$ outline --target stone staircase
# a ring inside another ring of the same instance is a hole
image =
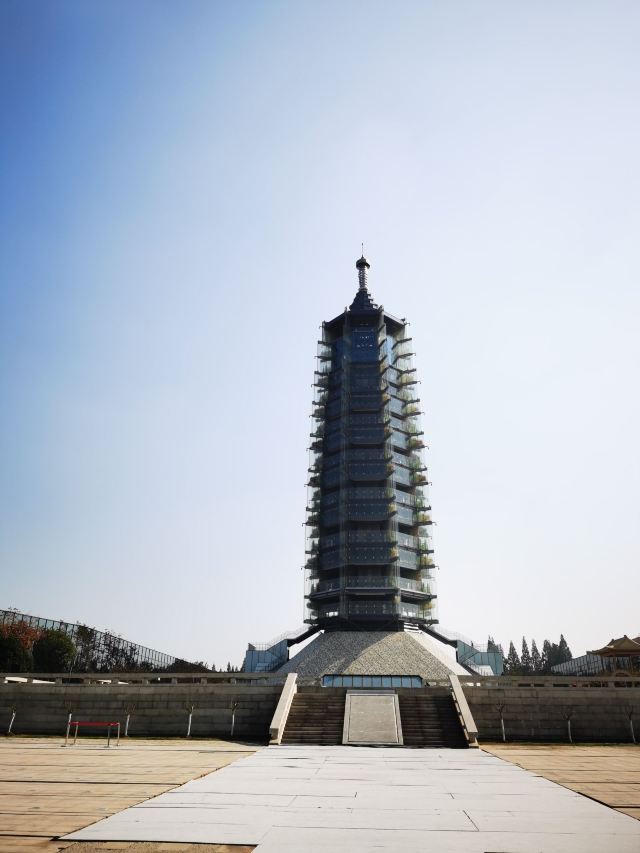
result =
[[[466,748],[468,744],[451,695],[448,691],[432,690],[411,693],[399,693],[399,703],[404,746],[452,748]]]
[[[345,691],[328,688],[320,688],[316,691],[295,693],[287,719],[282,740],[283,745],[300,744],[337,745],[342,743],[345,708]]]
[[[398,691],[398,698],[404,746],[440,748],[466,748],[468,744],[450,691],[446,689],[430,688],[426,690]],[[338,688],[306,688],[294,695],[281,743],[285,745],[305,744],[328,745],[338,745],[343,743],[346,690]]]

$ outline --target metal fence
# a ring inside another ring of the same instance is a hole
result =
[[[33,616],[12,610],[0,610],[0,627],[22,623],[36,629],[62,631],[70,637],[76,647],[76,652],[71,668],[72,672],[102,672],[143,670],[147,671],[171,669],[183,665],[185,669],[192,668],[187,662],[173,656],[129,641],[113,634],[95,629],[82,624],[71,623]]]

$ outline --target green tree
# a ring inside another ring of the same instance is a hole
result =
[[[549,639],[544,639],[541,657],[541,672],[546,673],[550,671],[549,657],[551,653],[551,645]]]
[[[532,661],[527,642],[525,637],[523,635],[522,641],[521,664],[521,674],[526,675],[532,673]]]
[[[122,638],[109,632],[104,632],[102,640],[102,647],[100,651],[100,656],[99,671],[107,673],[112,672],[128,672],[136,670],[137,664],[135,650],[135,646]]]
[[[510,642],[509,652],[504,662],[504,672],[508,675],[517,675],[521,674],[521,664],[520,659],[515,649],[513,642]]]
[[[561,633],[559,643],[549,643],[545,640],[545,646],[543,646],[543,659],[546,651],[546,667],[545,671],[549,672],[553,671],[553,667],[566,662],[572,659],[572,653],[563,635]]]
[[[173,663],[166,667],[166,672],[190,672],[192,669],[192,665],[188,662],[186,660],[177,658]]]
[[[70,670],[76,654],[76,646],[65,631],[49,629],[43,631],[40,637],[34,642],[33,649],[34,670],[42,673],[46,672],[55,673],[66,672]]]
[[[31,650],[23,645],[18,636],[14,633],[5,632],[0,634],[0,671],[15,673],[32,671],[33,667],[33,659]]]
[[[563,663],[572,660],[572,654],[570,649],[563,635],[561,633],[558,647],[558,651],[559,663]]]
[[[489,634],[487,642],[487,652],[496,652],[501,651],[501,646],[495,642],[494,638]]]
[[[542,670],[542,662],[541,655],[538,649],[535,639],[532,638],[531,643],[531,671],[534,673],[540,673]]]
[[[504,650],[502,647],[502,643],[497,643],[490,634],[487,640],[487,652],[497,652],[504,660]]]
[[[78,622],[76,629],[74,639],[77,650],[76,656],[73,666],[74,671],[79,672],[96,672],[98,668],[98,635],[95,629]]]
[[[40,629],[32,627],[29,623],[23,620],[13,622],[0,625],[0,670],[12,672],[30,672],[33,668],[33,662],[32,651],[34,643],[42,633]]]

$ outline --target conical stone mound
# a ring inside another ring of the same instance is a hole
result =
[[[350,632],[334,631],[321,634],[277,671],[284,674],[295,672],[301,677],[316,678],[331,674],[376,675],[416,675],[426,679],[445,679],[452,673],[467,674],[466,670],[440,648],[440,644],[423,634],[399,631],[391,632],[358,631]]]

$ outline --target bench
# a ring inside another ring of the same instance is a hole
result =
[[[107,729],[107,748],[109,748],[112,728],[116,728],[117,735],[116,746],[119,746],[120,734],[120,722],[96,721],[73,721],[70,716],[67,726],[65,741],[65,746],[69,745],[70,728],[75,725],[75,730],[72,745],[76,745],[79,727],[84,726],[98,728],[102,727]]]

